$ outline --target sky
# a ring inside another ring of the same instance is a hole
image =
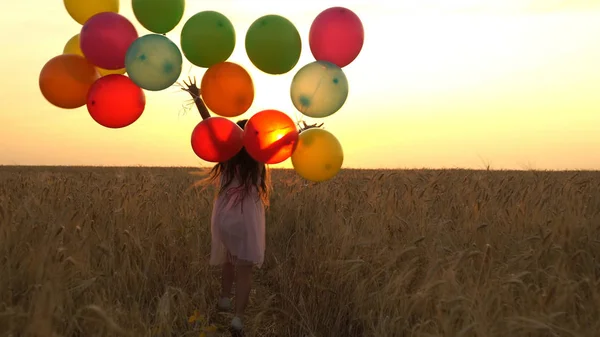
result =
[[[299,118],[289,96],[290,83],[296,71],[314,60],[308,45],[308,33],[312,21],[321,11],[334,6],[344,6],[354,11],[363,20],[365,40],[360,56],[344,69],[351,91],[344,106],[332,116],[317,120],[305,118],[306,122],[325,122],[325,128],[337,137],[344,148],[344,168],[424,168],[563,169],[600,169],[600,0],[397,0],[333,1],[187,0],[185,16],[178,26],[166,35],[179,45],[179,35],[184,22],[195,13],[205,10],[220,11],[232,21],[236,29],[237,45],[229,61],[239,63],[249,71],[255,83],[255,100],[250,110],[238,118],[247,118],[264,109],[277,109]],[[197,166],[209,166],[193,153],[190,143],[191,132],[201,119],[196,110],[184,108],[189,96],[175,87],[159,92],[146,92],[147,106],[141,118],[129,127],[115,130],[100,126],[91,118],[85,106],[74,110],[65,110],[53,106],[44,99],[38,87],[39,72],[47,61],[61,53],[66,42],[82,28],[70,17],[60,0],[6,1],[0,14],[0,32],[5,47],[0,64],[0,165]],[[281,14],[295,24],[302,37],[303,47],[300,61],[289,73],[276,76],[264,74],[250,63],[244,49],[245,32],[253,21],[266,14]],[[149,33],[136,20],[129,1],[121,1],[120,13],[131,20],[141,36]],[[184,61],[183,79],[191,75],[200,79],[205,70]],[[290,161],[272,167],[292,167]]]

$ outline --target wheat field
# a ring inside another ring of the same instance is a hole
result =
[[[256,271],[247,320],[248,336],[480,336],[596,336],[600,330],[600,172],[482,171],[450,170],[382,171],[345,170],[332,180],[321,184],[304,183],[293,171],[273,170],[274,193],[267,217],[267,255],[263,268]],[[0,167],[0,336],[227,336],[220,328],[230,319],[213,313],[219,289],[219,270],[207,264],[210,249],[209,222],[213,191],[188,188],[199,178],[190,173],[194,168],[104,168]],[[189,316],[203,316],[196,321]]]

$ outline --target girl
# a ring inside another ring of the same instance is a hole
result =
[[[208,181],[218,183],[218,189],[211,216],[211,248],[210,265],[220,265],[222,269],[221,282],[221,292],[217,307],[222,311],[230,310],[232,306],[230,299],[234,280],[236,285],[235,298],[235,315],[231,322],[230,330],[233,336],[243,336],[243,317],[251,289],[252,273],[254,266],[261,267],[264,260],[265,244],[265,207],[269,205],[270,177],[265,164],[255,161],[243,147],[235,156],[226,162],[218,163],[211,169]],[[203,119],[210,118],[210,114],[200,96],[200,91],[195,82],[190,79],[183,89],[191,94]],[[296,136],[290,132],[266,150],[275,154],[281,147],[294,141]],[[247,120],[241,120],[236,123],[244,130]]]
[[[231,309],[231,295],[234,279],[236,284],[235,315],[231,323],[231,331],[241,336],[243,327],[242,320],[245,309],[247,305],[251,288],[252,271],[254,266],[260,267],[264,261],[265,243],[265,208],[269,202],[269,174],[264,164],[256,161],[243,148],[234,157],[226,162],[216,164],[211,171],[209,179],[213,182],[219,180],[217,197],[214,203],[211,220],[211,249],[210,264],[222,266],[221,295],[218,304],[218,309],[224,311]],[[247,121],[243,120],[236,123],[243,129]]]

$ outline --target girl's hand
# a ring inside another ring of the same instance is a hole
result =
[[[301,122],[302,125],[299,125],[300,127],[299,133],[303,133],[302,132],[312,128],[321,128],[324,124],[325,123],[317,124],[317,123],[309,125],[304,121]]]
[[[194,78],[188,77],[188,81],[187,83],[184,79],[183,84],[186,86],[181,89],[187,92],[195,99],[201,96],[201,91],[199,87],[197,85],[195,77]]]
[[[201,91],[198,87],[196,83],[196,79],[194,78],[188,77],[188,83],[184,80],[181,86],[182,90],[187,92],[191,95],[196,106],[203,120],[210,118],[210,113],[208,109],[201,98]]]

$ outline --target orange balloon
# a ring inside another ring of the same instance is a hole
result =
[[[206,106],[216,114],[225,117],[235,117],[241,115],[247,111],[253,103],[254,97],[254,87],[252,79],[250,75],[244,68],[237,64],[230,62],[221,62],[210,67],[205,73],[201,82],[201,87],[202,97]]]
[[[298,130],[293,120],[286,114],[277,110],[264,110],[252,116],[248,121],[244,129],[244,146],[249,155],[257,161],[267,164],[276,164],[282,162],[291,157],[297,145],[299,138]]]
[[[87,103],[87,95],[89,90],[92,85],[100,76],[93,64],[88,61],[82,56],[73,54],[64,54],[55,57],[48,61],[41,70],[39,77],[39,85],[42,95],[52,104],[58,107],[66,109],[73,109],[81,107]]]

